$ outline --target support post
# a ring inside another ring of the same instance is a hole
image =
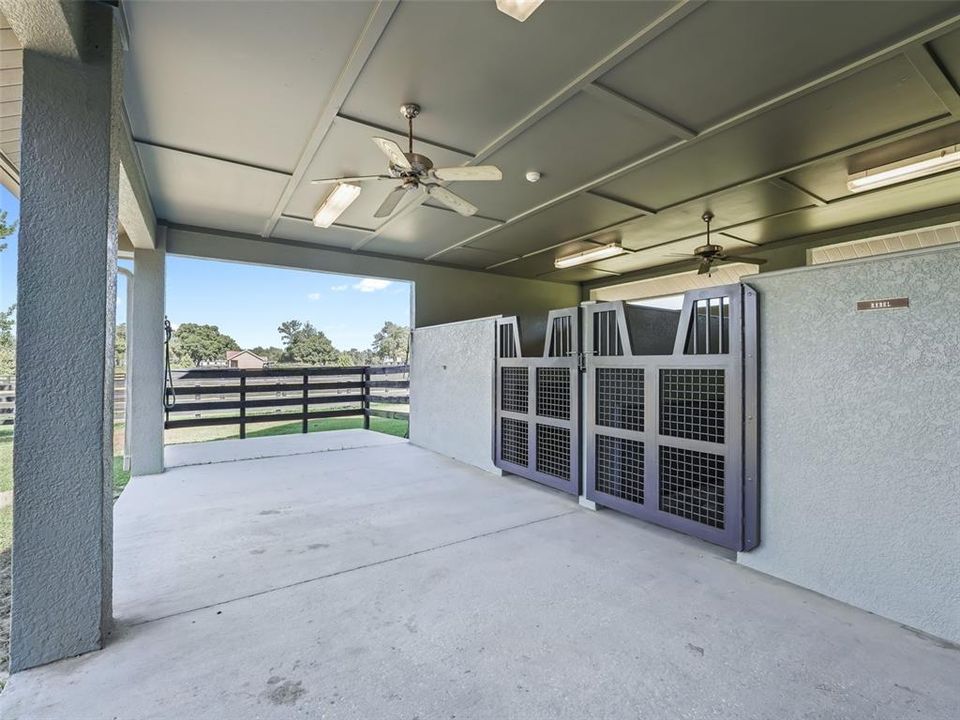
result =
[[[370,387],[371,375],[369,366],[365,366],[363,370],[363,429],[368,430],[370,429]]]
[[[309,404],[308,404],[309,388],[308,390],[309,375],[305,374],[303,376],[303,383],[302,396],[303,400],[302,411],[303,415],[302,424],[302,433],[308,433],[308,420],[307,416]]]
[[[240,370],[239,387],[240,410],[239,415],[239,435],[240,439],[245,439],[246,435],[246,370]]]
[[[112,609],[112,472],[113,393],[121,82],[120,45],[109,5],[94,3],[72,6],[39,0],[29,3],[3,3],[3,10],[23,45],[23,107],[21,135],[21,211],[18,272],[17,421],[14,443],[14,521],[10,668],[14,672],[101,648],[110,629]]]
[[[127,398],[131,445],[131,473],[135,476],[163,473],[164,408],[163,403],[165,391],[164,341],[165,285],[165,245],[166,227],[157,227],[157,249],[134,249],[134,271],[135,277],[132,309],[128,310],[128,345],[130,356],[128,361],[129,393]]]

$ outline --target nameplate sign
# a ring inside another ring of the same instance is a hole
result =
[[[909,298],[903,297],[898,298],[892,298],[861,301],[857,302],[856,309],[859,311],[885,309],[900,308],[909,307]]]

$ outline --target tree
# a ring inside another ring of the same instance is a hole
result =
[[[182,359],[187,359],[195,365],[216,361],[225,362],[225,354],[227,350],[240,350],[239,346],[233,338],[220,332],[218,326],[189,323],[184,323],[178,326],[174,334],[171,349],[172,353]]]
[[[15,314],[16,305],[14,304],[4,311],[0,311],[0,374],[11,375],[15,373],[16,359]],[[7,211],[0,211],[0,240],[10,236],[15,232],[17,222],[7,223]],[[0,253],[7,248],[7,243],[0,242]]]
[[[370,365],[375,364],[376,360],[372,350],[368,349],[362,350],[352,348],[345,351],[340,351],[336,364],[342,367],[352,367]]]
[[[408,360],[410,332],[409,327],[398,325],[388,320],[379,332],[374,336],[372,348],[374,355],[378,361],[386,363],[402,363]]]
[[[115,367],[126,367],[127,342],[126,331],[127,330],[126,323],[122,323],[116,326],[115,337]]]
[[[279,362],[283,353],[283,349],[272,346],[267,347],[263,346],[256,346],[250,350],[252,352],[270,363],[274,363]]]
[[[338,359],[338,353],[329,339],[323,332],[316,329],[311,323],[292,320],[281,324],[278,329],[285,346],[281,361],[312,365],[328,365],[336,363]]]

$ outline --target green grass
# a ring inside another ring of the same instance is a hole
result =
[[[201,442],[239,438],[239,429],[234,425],[176,429],[165,431],[165,444]],[[286,422],[279,422],[250,424],[247,429],[246,438],[265,437],[301,433],[302,425],[300,421]],[[308,431],[312,432],[363,428],[362,417],[316,419],[309,421]],[[372,417],[370,430],[405,438],[408,427],[408,421],[376,417]]]
[[[0,492],[12,490],[13,475],[12,472],[13,449],[12,434],[6,437],[0,436]]]

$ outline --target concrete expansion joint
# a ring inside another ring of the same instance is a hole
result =
[[[579,508],[571,510],[499,529],[440,544],[426,548],[318,576],[224,600],[153,618],[123,624],[124,627],[136,627],[203,610],[219,607],[247,599],[262,596],[367,569],[385,565],[394,562],[497,535],[564,517],[579,512]]]

